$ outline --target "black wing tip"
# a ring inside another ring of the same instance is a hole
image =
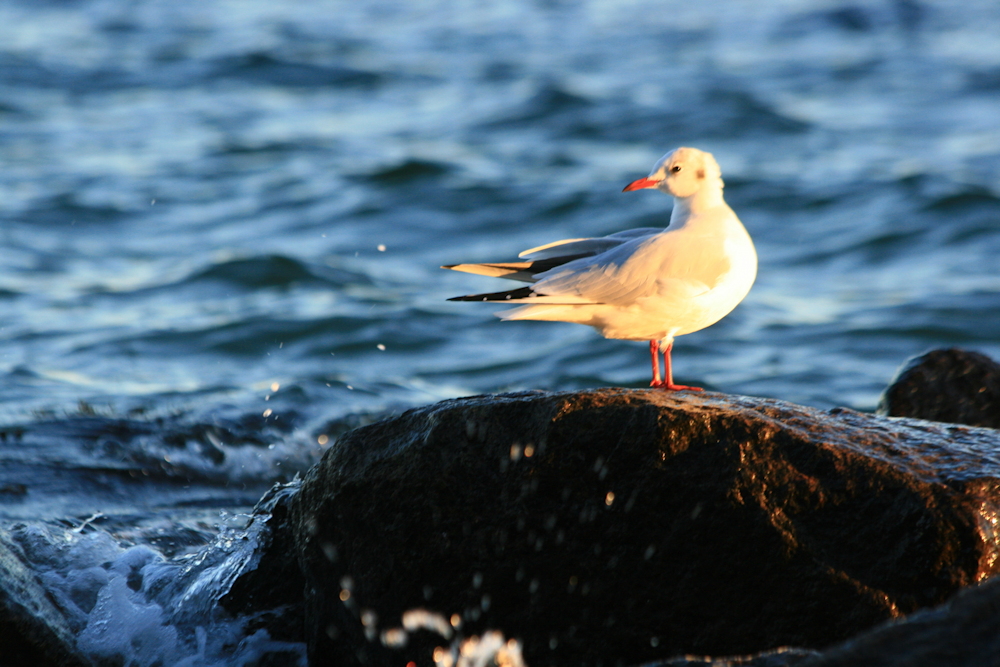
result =
[[[488,293],[460,296],[447,299],[449,301],[506,301],[514,299],[521,299],[536,295],[529,286],[517,289],[493,293]]]
[[[460,296],[449,298],[448,297],[447,301],[485,301],[496,300],[494,299],[490,299],[485,297],[485,295],[463,295],[465,296]]]

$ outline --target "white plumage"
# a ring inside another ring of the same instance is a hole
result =
[[[674,338],[711,326],[733,310],[746,297],[756,277],[757,259],[752,240],[736,215],[724,201],[720,168],[711,154],[692,148],[679,148],[659,159],[648,177],[631,182],[623,191],[654,188],[674,196],[674,206],[668,227],[635,229],[597,238],[566,239],[520,252],[524,262],[450,265],[443,268],[528,282],[531,286],[503,292],[457,297],[451,300],[505,301],[519,306],[496,313],[503,320],[546,320],[572,322],[592,326],[609,338],[650,341],[653,370],[651,385],[668,389],[699,389],[673,384],[670,355]],[[664,380],[660,378],[657,353],[661,348],[664,354]]]

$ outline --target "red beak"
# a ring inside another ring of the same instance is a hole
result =
[[[624,188],[622,192],[626,192],[640,189],[655,188],[659,181],[646,178],[640,178],[630,183]]]

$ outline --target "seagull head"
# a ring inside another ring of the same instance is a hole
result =
[[[678,198],[686,198],[694,195],[705,187],[722,187],[721,171],[712,154],[693,148],[681,147],[663,156],[654,166],[648,177],[636,180],[626,186],[622,192],[644,189],[654,188]]]

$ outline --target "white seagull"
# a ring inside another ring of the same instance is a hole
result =
[[[500,301],[524,305],[495,313],[503,320],[543,320],[579,323],[594,327],[607,338],[649,341],[653,378],[650,386],[673,390],[702,390],[673,383],[671,354],[674,338],[711,326],[732,311],[746,297],[756,277],[757,258],[753,242],[737,216],[725,202],[720,168],[710,153],[683,146],[661,157],[648,176],[629,183],[622,192],[654,188],[675,197],[669,227],[633,229],[598,238],[565,239],[520,252],[523,262],[448,265],[442,268],[527,282],[532,285],[508,291],[455,297],[451,301]],[[661,349],[664,356],[664,375],[661,380],[658,358]]]

